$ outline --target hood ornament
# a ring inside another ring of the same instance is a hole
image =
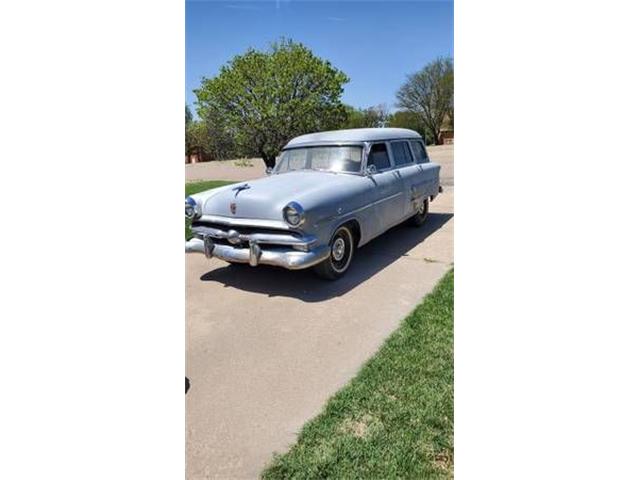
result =
[[[240,192],[247,189],[249,189],[252,187],[247,183],[245,183],[243,184],[232,188],[232,191],[236,191],[235,196],[236,198]]]
[[[235,198],[236,198],[241,191],[248,189],[252,188],[251,187],[248,183],[243,183],[245,184],[242,184],[232,188],[232,191],[236,191],[234,199]],[[237,204],[235,202],[231,202],[229,206],[230,208],[231,213],[235,215],[236,213],[237,208]]]

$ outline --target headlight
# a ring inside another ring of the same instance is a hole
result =
[[[196,200],[191,197],[185,198],[185,216],[190,219],[193,219],[201,216],[201,210],[200,206]]]
[[[283,210],[283,216],[286,222],[292,226],[296,227],[301,225],[304,223],[305,217],[304,210],[301,205],[296,202],[291,202],[285,206]]]

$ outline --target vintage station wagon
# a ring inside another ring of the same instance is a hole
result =
[[[336,279],[345,273],[351,264],[355,250],[392,227],[407,220],[419,227],[426,221],[431,201],[442,191],[439,178],[440,166],[430,161],[421,137],[412,130],[393,128],[371,128],[323,132],[304,135],[292,139],[284,148],[274,168],[267,177],[211,190],[190,196],[185,200],[185,214],[191,220],[194,237],[186,243],[186,252],[198,252],[230,262],[273,265],[291,269],[314,268],[322,278]]]

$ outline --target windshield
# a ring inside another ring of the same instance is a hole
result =
[[[349,172],[356,173],[360,172],[362,156],[362,147],[356,146],[323,146],[319,147],[312,147],[288,149],[283,152],[277,165],[275,171],[279,173],[298,170],[316,170],[338,172]]]

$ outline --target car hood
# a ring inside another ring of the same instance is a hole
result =
[[[301,204],[307,214],[320,209],[327,204],[334,205],[354,196],[359,190],[367,188],[365,176],[314,171],[299,171],[273,175],[256,180],[234,184],[213,191],[203,200],[203,214],[246,219],[282,220],[282,209],[290,202],[295,201]]]

